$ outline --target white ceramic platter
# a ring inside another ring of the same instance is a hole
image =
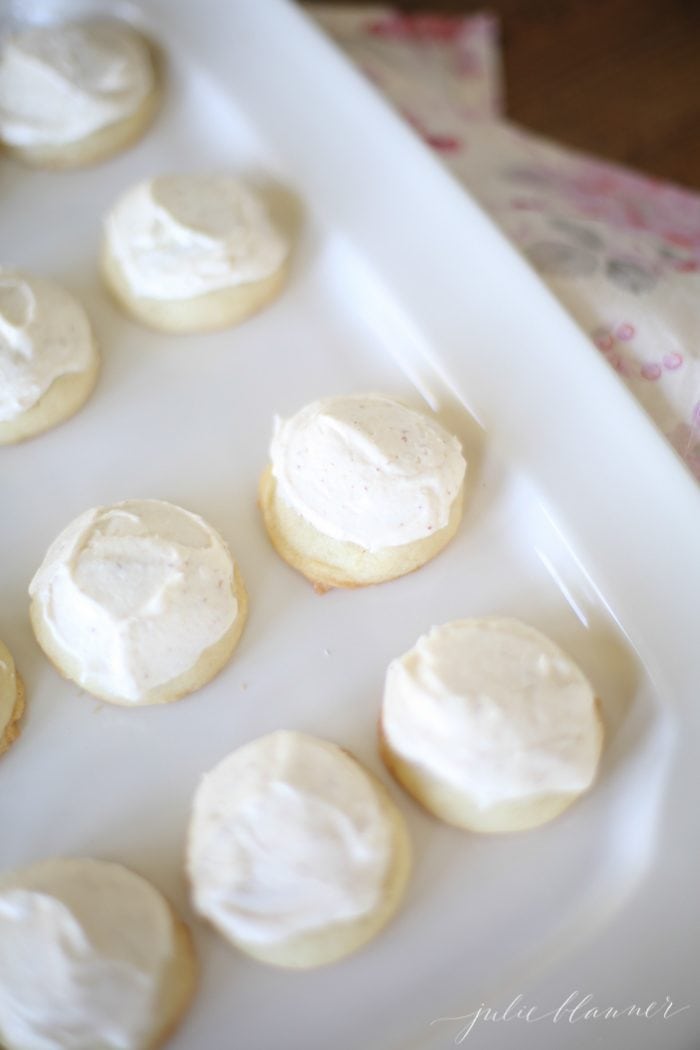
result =
[[[28,709],[21,739],[0,762],[0,863],[3,869],[55,854],[93,855],[122,861],[148,877],[174,900],[192,924],[203,966],[195,1005],[170,1045],[173,1050],[437,1050],[460,1043],[499,1050],[589,1047],[690,1050],[700,1029],[697,959],[700,936],[698,784],[700,656],[700,498],[693,482],[604,363],[514,252],[407,128],[297,10],[279,0],[200,0],[195,4],[151,0],[141,8],[104,5],[146,26],[168,55],[166,108],[151,133],[133,150],[93,170],[63,174],[29,173],[8,161],[0,163],[0,260],[55,277],[84,299],[98,331],[105,366],[95,395],[74,421],[24,445],[0,450],[0,629],[27,683]],[[190,801],[200,775],[240,743],[277,727],[301,728],[343,743],[382,776],[409,820],[416,865],[405,907],[384,934],[356,956],[325,970],[293,975],[256,965],[232,950],[190,913],[181,862]],[[495,612],[524,617],[549,632],[581,662],[602,697],[609,734],[600,781],[588,797],[546,828],[512,837],[481,839],[444,828],[421,813],[383,773],[375,749],[375,726],[386,664],[435,622]],[[28,625],[26,588],[50,541],[79,511],[132,496],[167,498],[202,514],[224,534],[240,564],[251,595],[251,617],[236,657],[217,680],[192,698],[161,709],[125,710],[97,703],[57,676],[37,648]],[[469,507],[458,539],[421,572],[383,587],[320,596],[273,555],[254,504],[275,412],[287,415],[315,396],[368,388],[424,399],[461,435],[470,461]],[[95,263],[101,216],[123,187],[154,172],[221,167],[272,176],[299,195],[305,214],[291,284],[277,304],[230,334],[172,339],[147,333],[118,314],[99,285]],[[59,10],[75,12],[86,6],[66,0]]]

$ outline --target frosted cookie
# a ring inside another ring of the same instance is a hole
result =
[[[265,305],[279,293],[286,278],[289,241],[273,222],[262,196],[239,180],[224,174],[165,175],[141,182],[125,193],[116,203],[105,220],[102,254],[102,274],[113,295],[128,314],[152,328],[173,333],[197,332],[233,326]]]
[[[123,149],[142,134],[154,115],[159,95],[153,49],[140,33],[126,23],[110,19],[90,18],[78,21],[27,27],[0,40],[0,140],[11,154],[28,164],[51,168],[67,168],[99,161]]]
[[[455,621],[435,628],[420,638],[414,648],[388,665],[380,726],[380,746],[387,766],[405,788],[432,813],[451,824],[481,832],[502,832],[533,827],[554,818],[591,786],[595,777],[603,741],[603,727],[595,691],[576,664],[552,640],[519,620],[492,618]]]
[[[91,326],[84,309],[69,293],[51,281],[38,277],[0,268],[0,445],[12,443],[34,436],[69,418],[84,404],[94,387],[99,369],[99,359]]]
[[[2,755],[19,736],[19,722],[24,709],[24,689],[23,684],[16,670],[12,656],[6,646],[0,640],[0,755]]]
[[[189,833],[187,863],[195,908],[237,947],[260,961],[289,968],[310,968],[333,962],[365,944],[386,924],[400,903],[410,868],[410,848],[404,821],[383,786],[346,752],[333,744],[299,732],[279,731],[249,743],[232,753],[203,778],[195,797]]]
[[[461,517],[466,466],[459,441],[433,419],[381,394],[367,394],[327,398],[311,403],[287,420],[276,419],[270,454],[271,463],[260,481],[259,501],[267,531],[278,553],[322,590],[334,587],[353,587],[385,581],[413,571],[440,552],[456,533]]]
[[[132,500],[84,512],[56,538],[30,585],[32,626],[40,646],[61,673],[95,696],[126,706],[168,702],[204,686],[226,664],[240,638],[247,613],[247,597],[241,575],[220,535],[200,517],[172,504],[156,500]]]
[[[189,931],[162,896],[149,882],[118,864],[86,859],[52,859],[0,876],[0,1043],[9,1050],[148,1050],[160,1046],[178,1024],[193,995],[197,968]]]

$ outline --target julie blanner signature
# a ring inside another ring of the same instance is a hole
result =
[[[597,1003],[593,994],[573,991],[554,1009],[543,1009],[536,1005],[528,1005],[522,994],[518,994],[505,1009],[499,1010],[483,1003],[476,1009],[463,1015],[437,1018],[431,1021],[430,1025],[445,1024],[461,1025],[453,1039],[455,1045],[462,1044],[481,1021],[494,1023],[518,1021],[529,1023],[548,1021],[555,1024],[574,1024],[585,1022],[617,1021],[625,1018],[643,1020],[669,1020],[678,1014],[689,1009],[691,1004],[676,1005],[668,994],[663,1000],[640,1004],[634,1003],[618,1006]]]

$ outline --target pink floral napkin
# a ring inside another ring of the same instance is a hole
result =
[[[378,86],[466,186],[534,266],[643,405],[700,481],[700,195],[554,145],[511,124],[504,117],[497,23],[488,13],[465,18],[398,14],[384,8],[313,7],[306,9]]]

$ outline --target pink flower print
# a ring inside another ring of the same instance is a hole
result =
[[[463,25],[463,19],[458,17],[426,15],[406,15],[396,12],[372,21],[367,25],[367,31],[372,35],[387,39],[441,42],[445,43],[453,41],[459,34]]]
[[[548,164],[533,164],[527,168],[511,169],[507,177],[536,184],[547,190],[550,201],[559,199],[579,214],[604,222],[610,227],[651,233],[669,245],[682,249],[686,257],[676,266],[682,272],[700,269],[700,200],[697,195],[668,183],[638,175],[607,163],[584,159],[572,159],[564,167],[555,167]]]
[[[677,262],[674,267],[676,271],[681,273],[698,272],[700,269],[700,260],[696,259],[684,259]]]
[[[592,331],[592,337],[595,344],[601,351],[610,365],[621,375],[628,378],[632,373],[629,361],[617,350],[614,335],[607,329],[602,327]]]
[[[616,338],[623,342],[630,341],[636,333],[634,325],[628,322],[624,322],[617,326],[615,333]]]
[[[423,137],[427,144],[437,151],[443,153],[454,153],[459,151],[463,145],[463,141],[456,136],[450,135],[427,133],[423,133]]]
[[[593,338],[596,345],[599,349],[605,353],[609,352],[614,347],[614,337],[607,329],[603,328],[602,329],[598,329],[593,332]]]
[[[455,153],[461,150],[465,144],[463,140],[454,135],[432,131],[426,127],[422,120],[417,117],[414,113],[404,109],[401,113],[407,121],[421,136],[425,142],[438,152],[445,153]]]
[[[608,355],[608,361],[617,372],[624,377],[628,377],[632,374],[630,364],[620,353],[614,352]]]
[[[683,363],[683,356],[678,352],[671,352],[663,356],[661,363],[653,362],[645,362],[640,369],[640,375],[645,379],[651,381],[656,381],[661,378],[663,370],[670,371],[674,371],[680,368]],[[700,423],[700,405],[696,405],[694,412],[694,419],[697,414]]]
[[[680,233],[669,230],[664,233],[665,240],[674,245],[684,248],[693,248],[693,239],[684,233]]]
[[[664,368],[670,371],[674,371],[681,367],[683,363],[683,356],[678,352],[671,352],[663,357],[662,363]]]
[[[700,251],[697,258],[693,257],[692,250],[683,251],[675,246],[672,247],[667,244],[663,244],[658,248],[658,253],[663,265],[668,268],[677,273],[686,273],[697,272],[700,268]]]

